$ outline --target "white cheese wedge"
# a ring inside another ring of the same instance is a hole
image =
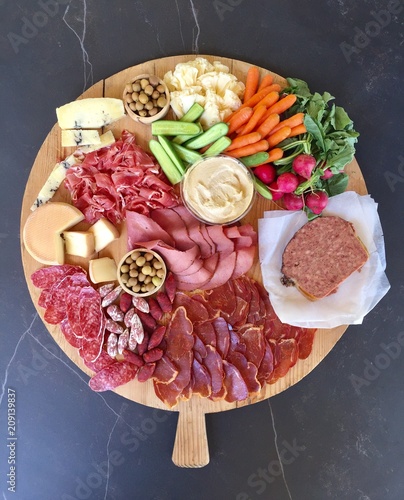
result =
[[[33,211],[37,208],[50,200],[63,182],[66,176],[66,171],[73,165],[80,163],[80,159],[74,155],[70,155],[64,160],[56,164],[54,168],[38,194],[36,199],[30,209]],[[100,144],[96,145],[80,147],[79,151],[87,154],[98,149],[112,145],[115,141],[112,131],[108,131],[100,136]]]
[[[115,239],[119,238],[119,232],[115,226],[111,222],[104,218],[101,218],[93,225],[88,230],[94,234],[95,244],[95,251],[98,252],[105,248],[109,244]]]
[[[69,147],[91,145],[100,145],[101,141],[99,133],[97,130],[92,130],[75,129],[71,130],[62,130],[61,135],[61,139],[62,147]]]
[[[68,103],[56,109],[56,112],[59,126],[63,129],[72,129],[76,128],[91,129],[101,128],[123,117],[125,114],[123,102],[121,99],[111,98],[87,98]]]
[[[96,284],[97,283],[112,281],[115,281],[117,278],[117,267],[115,262],[112,258],[106,257],[102,257],[104,258],[94,259],[89,261],[89,275],[92,282]]]
[[[62,235],[65,245],[65,253],[75,256],[89,258],[95,251],[95,246],[94,233],[87,231],[88,232],[80,231],[64,231]]]
[[[64,242],[61,233],[66,230],[74,226],[83,220],[84,216],[81,211],[69,204],[61,202],[56,202],[43,205],[29,215],[23,229],[23,241],[26,249],[31,256],[36,260],[44,264],[52,265],[63,264],[65,253]]]

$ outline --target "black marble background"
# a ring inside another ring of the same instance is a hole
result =
[[[0,486],[3,499],[142,499],[164,500],[191,499],[396,500],[404,498],[403,466],[404,462],[404,346],[398,343],[403,340],[403,221],[404,206],[403,91],[404,4],[403,0],[347,1],[181,0],[0,0],[0,343]],[[92,84],[127,67],[155,58],[188,53],[218,55],[249,61],[287,76],[295,76],[308,81],[312,90],[331,92],[348,111],[361,135],[356,154],[372,197],[377,201],[385,236],[390,292],[366,318],[362,325],[351,326],[326,359],[303,381],[274,398],[246,408],[206,416],[211,462],[203,469],[179,469],[170,462],[178,414],[146,408],[111,393],[96,394],[87,388],[87,378],[59,349],[36,314],[23,277],[19,245],[19,216],[24,188],[37,151],[56,120],[55,107],[74,99]],[[7,409],[10,391],[16,392],[16,493],[8,491],[10,443],[7,426]]]

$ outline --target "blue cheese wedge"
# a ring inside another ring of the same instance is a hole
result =
[[[62,147],[68,147],[92,145],[97,145],[101,144],[101,141],[99,133],[97,130],[92,130],[75,129],[71,130],[62,130],[61,139]]]
[[[56,164],[54,168],[38,194],[36,199],[31,207],[31,211],[33,211],[40,206],[44,204],[50,200],[58,189],[61,184],[66,176],[66,171],[73,165],[79,163],[79,160],[74,155],[70,155],[64,160]]]
[[[80,158],[72,154],[62,161],[56,164],[54,168],[38,194],[36,199],[31,207],[31,211],[33,211],[40,206],[46,203],[51,199],[66,177],[66,171],[72,166],[81,162]],[[88,146],[81,146],[79,151],[83,153],[88,153],[104,147],[112,145],[115,141],[112,131],[108,131],[100,136],[100,144]]]
[[[87,98],[68,103],[56,109],[58,123],[61,129],[96,129],[108,125],[121,118],[125,115],[124,105],[122,99],[110,98]]]

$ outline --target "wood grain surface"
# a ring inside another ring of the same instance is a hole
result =
[[[258,396],[239,403],[215,402],[195,396],[189,401],[180,403],[172,410],[180,412],[173,456],[173,460],[178,466],[189,467],[200,467],[207,464],[209,460],[204,414],[229,410],[254,403],[276,395],[298,382],[315,368],[331,350],[346,330],[346,325],[327,330],[321,329],[316,332],[312,353],[307,359],[301,360],[281,379],[272,385],[267,384]],[[33,166],[27,183],[22,205],[21,220],[21,231],[30,212],[30,208],[39,191],[56,163],[70,154],[74,149],[61,147],[60,128],[56,123],[49,133],[39,151]],[[195,55],[184,55],[153,60],[124,70],[94,85],[79,97],[110,97],[121,98],[123,89],[127,81],[142,73],[151,73],[161,77],[169,70],[173,70],[177,63],[194,59]],[[134,381],[116,389],[116,393],[135,402],[155,408],[168,409],[155,395],[152,382],[141,383]],[[147,150],[147,144],[151,137],[150,126],[137,123],[127,116],[102,131],[112,130],[117,139],[125,128],[134,133],[138,144]],[[27,284],[31,297],[39,315],[43,319],[44,310],[37,305],[40,290],[33,287],[30,277],[33,272],[43,266],[31,257],[22,245],[22,260]],[[77,350],[66,342],[58,326],[44,324],[53,338],[70,359],[87,375],[93,374],[82,362]],[[345,168],[349,176],[349,190],[354,190],[360,194],[367,194],[365,183],[356,159]],[[124,223],[120,228],[120,238],[107,247],[99,256],[111,256],[117,263],[126,250],[126,229]],[[280,208],[271,202],[261,197],[257,197],[255,205],[243,222],[250,222],[257,230],[257,220],[263,216],[263,211]],[[213,56],[202,55],[210,61],[218,60],[227,65],[232,73],[244,82],[249,65],[247,62]],[[62,186],[55,195],[53,201],[70,201],[68,192]],[[257,259],[249,275],[261,281],[260,265]],[[68,256],[67,262],[81,265],[87,269],[87,260]],[[274,81],[284,86],[286,81],[278,75],[274,74]],[[84,222],[77,225],[80,230],[89,226]],[[269,70],[261,68],[261,75],[267,74]]]

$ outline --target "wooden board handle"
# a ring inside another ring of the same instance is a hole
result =
[[[205,418],[205,413],[198,411],[190,411],[186,409],[182,409],[179,413],[176,435],[172,457],[172,461],[179,467],[199,468],[206,466],[209,462],[209,451],[207,437]]]

